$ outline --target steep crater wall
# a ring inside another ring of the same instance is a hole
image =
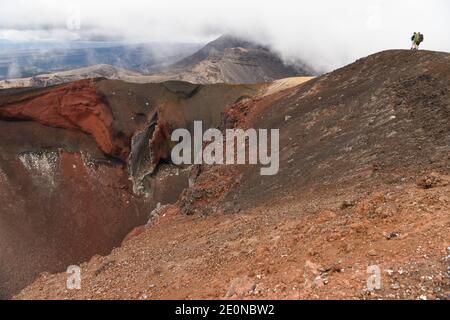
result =
[[[99,79],[79,81],[64,85],[43,89],[0,91],[0,222],[0,298],[8,298],[30,283],[41,272],[64,272],[69,265],[82,263],[97,254],[105,255],[118,245],[134,227],[146,224],[153,209],[159,204],[174,203],[188,185],[189,168],[177,168],[169,164],[160,169],[160,162],[166,162],[170,153],[170,133],[175,128],[192,128],[193,120],[203,120],[206,126],[218,127],[222,110],[241,97],[259,93],[259,88],[250,86],[200,86],[177,82],[141,85]]]

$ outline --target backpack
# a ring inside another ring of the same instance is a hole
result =
[[[423,42],[424,40],[424,35],[422,34],[420,34],[419,38],[419,42]]]

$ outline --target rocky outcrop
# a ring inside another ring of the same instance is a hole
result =
[[[54,88],[35,91],[19,96],[4,97],[0,103],[0,119],[9,120],[18,120],[35,121],[48,126],[69,129],[80,130],[93,136],[99,147],[104,153],[110,156],[125,160],[129,152],[129,148],[126,139],[113,129],[112,125],[113,121],[113,116],[104,97],[100,94],[91,80],[83,80]]]
[[[171,136],[171,130],[169,126],[163,122],[164,120],[159,118],[156,112],[151,119],[150,122],[143,130],[138,132],[133,136],[131,146],[131,152],[128,161],[130,176],[133,182],[134,192],[137,194],[145,194],[145,187],[143,181],[146,177],[153,174],[160,163],[162,161],[170,162],[170,156],[172,144],[170,134]]]

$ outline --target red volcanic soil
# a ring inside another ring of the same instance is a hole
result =
[[[36,92],[31,92],[26,94],[5,99],[0,104],[0,118],[11,120],[30,120],[38,122],[44,125],[67,129],[73,129],[80,130],[93,136],[99,147],[105,154],[125,160],[129,152],[129,148],[123,139],[119,138],[112,128],[113,120],[113,116],[103,95],[99,93],[94,83],[90,80],[81,80],[54,88]]]

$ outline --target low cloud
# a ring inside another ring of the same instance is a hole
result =
[[[413,31],[422,31],[425,35],[424,49],[450,51],[449,21],[450,3],[445,0],[420,1],[416,0],[404,1],[375,0],[369,1],[345,0],[341,1],[325,0],[308,1],[276,0],[265,1],[251,0],[203,1],[165,0],[155,1],[135,0],[119,1],[97,0],[18,0],[12,1],[0,0],[0,39],[12,41],[86,41],[99,40],[137,42],[167,41],[172,42],[205,42],[225,33],[229,33],[248,38],[270,46],[288,61],[303,60],[324,71],[336,68],[368,54],[385,49],[410,47],[409,39]]]

